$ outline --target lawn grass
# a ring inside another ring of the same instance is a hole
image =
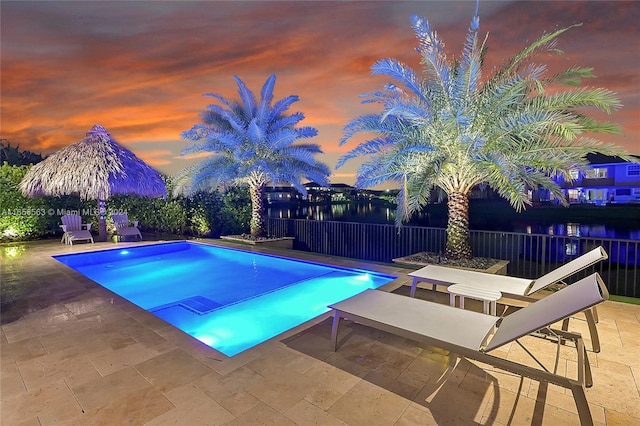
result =
[[[620,302],[638,305],[640,305],[640,298],[629,297],[627,296],[610,295],[610,300]]]

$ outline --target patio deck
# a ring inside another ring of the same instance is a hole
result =
[[[189,425],[326,425],[533,424],[539,425],[580,424],[571,393],[553,385],[544,385],[474,361],[460,360],[444,351],[345,321],[340,335],[341,345],[337,352],[330,351],[330,313],[233,357],[226,357],[51,258],[55,254],[114,248],[113,242],[65,246],[54,240],[0,246],[2,295],[0,419],[1,425],[174,424]],[[595,385],[586,392],[596,425],[640,425],[640,306],[608,301],[599,306],[601,353],[588,352]],[[408,295],[407,269],[294,251],[267,250],[271,253],[343,266],[363,268],[400,276],[387,289]],[[550,363],[556,350],[553,344],[526,336],[525,344]],[[533,364],[519,345],[511,344],[491,353],[519,362]],[[574,350],[562,347],[560,369],[572,376],[575,369]],[[419,289],[416,296],[448,304],[448,295]],[[571,327],[581,332],[590,348],[586,323],[574,320]],[[481,310],[481,304],[468,300],[467,308]],[[145,243],[118,243],[121,247]],[[239,247],[216,240],[214,244]]]

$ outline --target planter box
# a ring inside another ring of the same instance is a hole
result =
[[[231,241],[252,245],[270,247],[277,248],[292,249],[293,245],[294,237],[289,237],[273,238],[257,240],[252,240],[244,238],[237,236],[232,235],[228,236],[221,236],[220,239]]]
[[[486,269],[482,269],[458,266],[450,264],[438,264],[441,266],[450,267],[460,269],[469,270],[488,273],[492,274],[505,275],[507,274],[507,267],[510,261],[508,260],[498,260],[497,263]],[[404,257],[400,258],[392,259],[393,262],[401,265],[410,266],[415,266],[420,268],[432,264],[436,265],[439,263],[434,263],[420,262],[409,260],[408,257]]]

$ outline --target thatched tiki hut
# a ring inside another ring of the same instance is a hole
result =
[[[58,196],[76,194],[85,200],[98,200],[99,228],[99,241],[106,241],[106,200],[113,194],[134,194],[152,197],[166,196],[166,186],[159,173],[139,159],[130,151],[113,140],[107,130],[98,124],[87,132],[85,138],[50,155],[46,159],[32,167],[20,183],[20,189],[25,196],[34,197],[42,195]]]

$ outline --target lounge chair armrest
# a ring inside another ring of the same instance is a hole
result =
[[[86,227],[86,230],[90,230],[91,229],[91,225],[93,224],[90,223],[86,223],[88,224],[82,224],[82,227]]]
[[[60,228],[64,231],[62,232],[67,232],[66,225],[60,225]]]
[[[137,228],[139,224],[139,221],[132,221],[133,226]]]

